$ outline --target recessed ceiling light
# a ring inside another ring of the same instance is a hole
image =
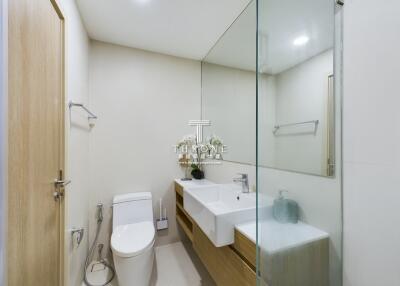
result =
[[[309,37],[304,35],[302,36],[300,36],[293,41],[293,45],[298,46],[302,46],[308,43],[309,41]]]

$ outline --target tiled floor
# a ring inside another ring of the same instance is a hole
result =
[[[89,282],[95,285],[100,285],[106,281],[110,278],[111,278],[111,273],[108,268],[105,267],[101,264],[96,264],[92,262],[89,267],[87,271],[88,279]],[[117,286],[117,283],[113,282],[112,284],[107,284],[110,286]],[[86,286],[86,285],[83,281],[82,286]],[[93,266],[93,271],[91,271],[91,270]],[[112,280],[116,282],[116,279]]]
[[[176,243],[158,247],[155,249],[156,257],[155,277],[154,278],[151,285],[158,286],[210,286],[215,285],[201,264],[200,266],[195,256],[190,257],[189,254],[191,251],[190,246],[186,247],[190,249],[186,249],[182,243]]]
[[[155,248],[155,262],[154,269],[150,286],[215,286],[215,284],[195,254],[190,244],[184,244],[181,242],[160,246]],[[96,274],[97,277],[92,276],[91,278],[96,278],[97,282],[104,281],[105,271],[103,274],[101,271]],[[115,278],[114,281],[108,286],[118,286]]]

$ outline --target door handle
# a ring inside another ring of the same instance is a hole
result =
[[[55,184],[56,191],[53,192],[53,196],[55,200],[56,201],[57,201],[61,198],[64,197],[64,190],[63,190],[67,185],[71,183],[71,180],[54,179],[54,186]]]
[[[69,184],[71,183],[71,180],[64,180],[56,179],[54,182],[56,188],[64,188]]]

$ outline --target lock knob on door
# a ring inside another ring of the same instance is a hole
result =
[[[62,191],[55,191],[53,194],[53,196],[55,200],[56,201],[58,201],[62,196],[63,198],[64,194]]]
[[[71,183],[71,180],[67,180],[57,179],[54,182],[54,183],[56,190],[53,194],[54,199],[57,201],[62,197],[64,196],[64,189],[67,185]]]

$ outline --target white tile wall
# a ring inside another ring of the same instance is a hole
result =
[[[200,62],[189,60],[93,41],[91,45],[90,60],[90,90],[91,106],[99,117],[91,133],[90,160],[91,184],[90,219],[94,218],[95,205],[100,201],[105,204],[105,219],[100,241],[105,243],[107,250],[112,228],[112,211],[110,207],[114,195],[131,192],[150,191],[153,195],[154,215],[158,216],[158,200],[162,197],[169,219],[169,229],[158,233],[157,243],[161,245],[179,241],[175,218],[175,197],[173,189],[173,179],[183,176],[183,170],[179,167],[177,155],[173,152],[173,145],[185,135],[195,132],[193,128],[188,126],[188,120],[200,118],[200,89],[201,69]]]
[[[344,102],[344,229],[344,286],[389,286],[400,285],[400,175],[400,115],[399,111],[400,101],[399,86],[400,64],[400,39],[399,35],[400,19],[400,2],[393,0],[378,2],[371,0],[346,1],[344,12]]]

